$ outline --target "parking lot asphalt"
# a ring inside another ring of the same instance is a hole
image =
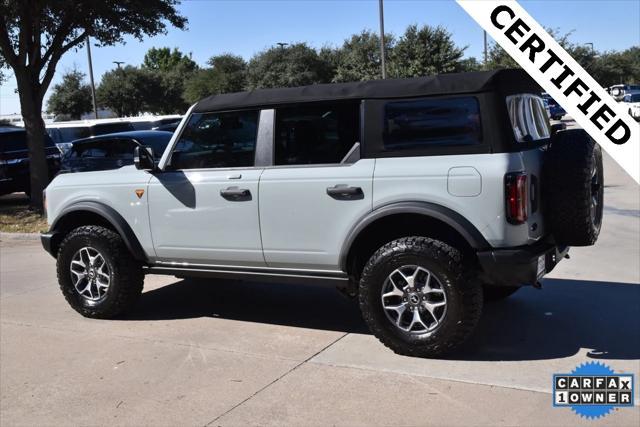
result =
[[[147,276],[143,296],[134,312],[118,320],[89,320],[70,310],[57,287],[54,260],[43,251],[37,241],[3,236],[0,246],[0,425],[364,425],[640,425],[640,407],[620,409],[596,421],[582,419],[569,409],[552,408],[551,374],[570,372],[580,363],[601,360],[616,371],[636,373],[636,406],[640,373],[640,188],[605,155],[605,213],[602,233],[596,247],[576,248],[543,282],[542,291],[526,287],[505,301],[487,304],[480,326],[462,353],[448,359],[428,360],[394,355],[369,334],[355,305],[331,288],[223,281],[187,281],[169,277]]]

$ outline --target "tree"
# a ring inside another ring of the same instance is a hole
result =
[[[100,105],[112,109],[119,117],[130,116],[135,116],[146,110],[149,103],[149,96],[162,97],[162,90],[160,79],[152,72],[129,65],[124,67],[115,69],[104,74],[97,89],[97,97]]]
[[[393,77],[402,78],[416,77],[460,71],[460,62],[466,47],[460,48],[456,46],[451,34],[442,26],[434,27],[426,25],[420,28],[415,25],[410,25],[392,49],[390,56],[389,74]]]
[[[470,57],[461,60],[458,62],[456,71],[463,72],[467,72],[480,71],[484,69],[483,65],[474,57]]]
[[[242,91],[246,86],[246,75],[247,65],[243,58],[229,53],[211,57],[207,63],[210,68],[200,70],[193,74],[189,80],[185,83],[184,98],[188,103],[193,103],[205,97],[218,94]]]
[[[247,83],[250,88],[266,88],[299,86],[326,82],[326,67],[316,51],[305,43],[297,43],[286,47],[273,47],[256,54],[250,61],[247,68]]]
[[[150,48],[145,55],[141,69],[146,74],[147,83],[159,89],[144,95],[144,107],[146,111],[156,114],[184,113],[188,106],[183,97],[185,82],[189,80],[198,68],[197,64],[188,56],[184,54],[176,48],[172,50],[167,47],[162,48]]]
[[[31,194],[37,195],[41,193],[48,181],[48,172],[44,149],[45,126],[41,115],[44,96],[52,80],[60,58],[68,51],[82,46],[90,36],[101,46],[110,45],[122,42],[125,35],[131,35],[139,39],[146,35],[151,36],[166,32],[167,24],[184,29],[187,20],[174,9],[178,0],[147,0],[143,2],[126,0],[94,1],[90,0],[4,0],[0,2],[0,56],[12,69],[16,78],[22,113],[27,135],[30,163]],[[42,199],[36,196],[31,199],[32,208],[42,211]]]
[[[381,72],[380,39],[376,33],[367,30],[352,36],[346,40],[337,54],[339,58],[339,64],[336,69],[333,82],[341,82],[358,81],[379,79],[382,77]],[[394,45],[394,37],[389,34],[385,34],[385,47],[388,57]]]
[[[197,65],[189,56],[185,55],[175,47],[173,50],[167,47],[149,49],[145,55],[143,62],[142,67],[147,69],[167,72],[179,70],[183,72],[191,72],[197,69]]]
[[[64,115],[68,116],[72,119],[80,119],[82,114],[92,109],[91,89],[88,85],[84,83],[85,74],[75,69],[64,74],[61,83],[54,86],[51,94],[48,100],[47,107],[48,112],[58,115]]]

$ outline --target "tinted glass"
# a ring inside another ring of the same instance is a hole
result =
[[[171,164],[174,169],[216,168],[253,166],[257,133],[258,111],[240,111],[238,112],[214,113],[204,113],[192,115],[172,153]]]
[[[0,152],[10,152],[23,150],[27,150],[26,139],[26,132],[22,131],[12,132],[6,132],[0,133]]]
[[[154,126],[154,122],[148,121],[134,121],[136,122],[131,122],[131,125],[134,130],[149,130],[153,128]]]
[[[443,146],[459,146],[479,144],[482,140],[482,132],[481,128],[478,101],[473,97],[461,97],[458,98],[424,99],[409,101],[390,102],[385,105],[385,109],[383,141],[385,150],[404,150]]]
[[[12,131],[8,132],[0,132],[0,152],[27,151],[27,136],[26,131]],[[54,146],[52,139],[45,133],[44,142],[45,147],[50,147]]]
[[[549,119],[541,97],[529,94],[510,95],[506,99],[507,107],[514,133],[515,140],[518,142],[530,142],[550,138],[550,130]]]
[[[85,126],[86,127],[66,127],[54,128],[52,129],[57,130],[58,138],[56,138],[57,142],[70,142],[74,140],[89,137],[90,133],[89,128]]]
[[[121,123],[110,123],[98,124],[91,127],[91,134],[94,136],[112,133],[130,131],[134,130],[133,126],[127,122]]]
[[[314,164],[325,164],[340,163],[351,148],[359,139],[359,104],[338,104],[334,105],[320,105],[278,109],[276,113],[275,159],[275,165]]]

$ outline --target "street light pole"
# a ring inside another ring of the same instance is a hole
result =
[[[382,79],[386,79],[386,70],[385,51],[385,47],[384,24],[384,15],[383,0],[379,0],[379,9],[380,31],[380,43],[381,65],[381,69]]]
[[[484,62],[485,68],[486,68],[488,60],[488,50],[487,33],[488,32],[484,31]]]
[[[93,72],[92,63],[92,59],[90,45],[90,38],[88,35],[86,41],[87,48],[88,62],[90,81],[92,97],[93,106],[94,114],[95,119],[98,119],[98,115],[96,98]]]

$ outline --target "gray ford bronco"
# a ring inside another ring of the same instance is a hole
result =
[[[333,284],[358,300],[362,314],[373,334],[397,353],[425,357],[439,356],[460,346],[476,327],[485,299],[505,298],[524,285],[535,285],[567,254],[569,246],[594,245],[602,224],[603,176],[601,151],[584,131],[551,127],[538,85],[521,69],[402,79],[263,90],[211,96],[190,107],[163,154],[137,146],[134,165],[115,170],[58,175],[44,192],[50,230],[42,235],[43,247],[57,259],[57,274],[62,293],[73,308],[86,317],[111,318],[135,307],[146,274],[260,281]]]

